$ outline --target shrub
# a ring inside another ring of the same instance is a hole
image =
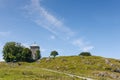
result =
[[[57,51],[52,51],[50,54],[50,56],[53,56],[54,58],[58,55],[59,55]]]
[[[91,53],[89,52],[82,52],[78,55],[81,56],[91,56]]]

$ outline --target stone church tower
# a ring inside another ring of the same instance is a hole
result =
[[[34,42],[34,44],[30,46],[30,50],[32,51],[32,56],[33,60],[37,60],[36,57],[37,53],[35,52],[41,48],[36,44]]]

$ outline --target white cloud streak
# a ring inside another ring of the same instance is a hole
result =
[[[74,34],[75,32],[68,27],[66,26],[65,25],[63,22],[54,15],[49,12],[41,5],[41,1],[39,0],[31,0],[30,4],[29,4],[25,6],[25,10],[27,10],[28,15],[29,13],[29,18],[33,21],[38,25],[49,31],[56,36],[64,40],[69,40],[69,42],[78,47],[83,51],[88,51],[93,49],[94,47],[84,41],[85,40],[79,39],[74,39],[74,41],[72,37],[76,34]],[[51,39],[55,39],[55,37],[53,36],[51,36]],[[73,42],[70,42],[71,41]]]
[[[84,41],[86,40],[81,39],[77,39],[73,41],[72,44],[79,47],[79,49],[82,49],[80,50],[87,52],[85,51],[89,51],[93,49],[94,47],[89,44],[91,43]]]
[[[56,37],[54,35],[51,35],[50,37],[53,41]]]
[[[68,37],[73,35],[75,33],[73,31],[64,25],[64,24],[60,19],[56,18],[57,17],[53,15],[49,12],[43,7],[42,6],[40,2],[40,0],[31,0],[31,3],[30,4],[25,6],[25,8],[28,12],[30,16],[31,19],[38,25],[46,29],[51,32],[55,35],[59,36],[60,37],[64,37],[60,35],[63,34],[66,36],[68,36]]]

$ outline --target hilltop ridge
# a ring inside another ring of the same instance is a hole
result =
[[[40,69],[48,69],[61,72],[66,73],[83,77],[90,78],[94,80],[120,80],[120,60],[115,59],[107,58],[96,56],[61,56],[59,57],[54,58],[56,59],[50,58],[43,58],[40,60],[36,62],[30,63],[25,62],[9,63],[11,64],[2,62],[0,64],[0,80],[19,80],[69,80],[81,80],[76,77],[71,78],[71,77],[64,74],[62,75],[56,75],[59,73],[48,72]],[[43,77],[40,76],[43,75]],[[11,77],[12,75],[12,79]],[[5,71],[6,70],[8,71]],[[31,78],[32,77],[34,78]]]

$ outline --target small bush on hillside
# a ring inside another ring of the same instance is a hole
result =
[[[52,51],[50,54],[50,56],[53,56],[54,58],[58,55],[59,55],[57,51]]]
[[[82,52],[78,55],[81,56],[91,56],[91,53],[89,52]]]

